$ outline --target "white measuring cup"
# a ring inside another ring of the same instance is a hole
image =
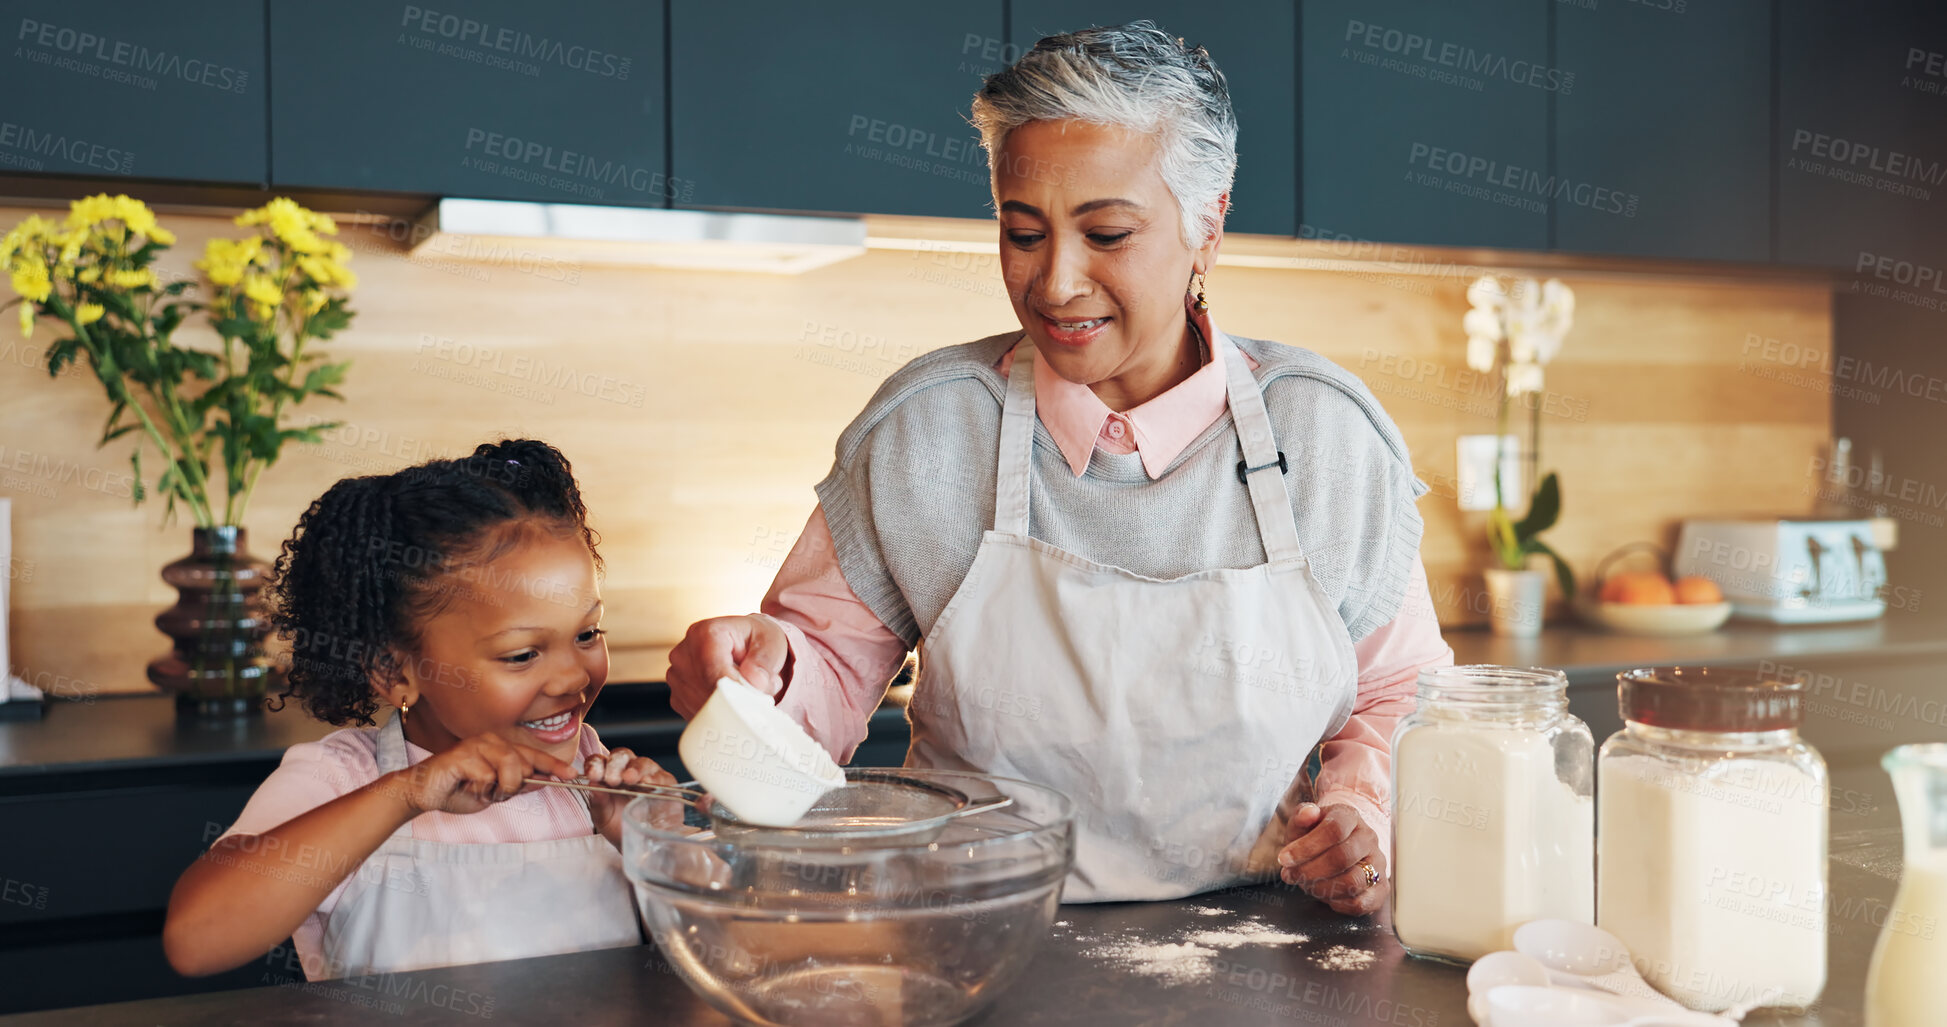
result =
[[[800,819],[827,791],[846,784],[845,774],[828,753],[766,695],[747,684],[725,676],[687,726],[678,741],[678,752],[685,766],[702,787],[741,821],[766,827],[788,827]]]

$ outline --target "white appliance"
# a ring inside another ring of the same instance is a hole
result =
[[[1672,569],[1676,575],[1701,575],[1716,582],[1733,605],[1733,616],[1787,624],[1836,622],[1878,618],[1885,612],[1886,565],[1869,519],[1769,519],[1765,520],[1691,520],[1682,524]]]

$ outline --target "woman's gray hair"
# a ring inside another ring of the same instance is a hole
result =
[[[1011,66],[986,77],[972,104],[972,120],[987,151],[991,178],[997,184],[1002,145],[1010,131],[1031,121],[1070,119],[1123,127],[1155,136],[1161,148],[1160,173],[1180,207],[1182,237],[1193,248],[1201,245],[1221,227],[1221,217],[1207,208],[1232,185],[1235,171],[1237,124],[1224,77],[1202,47],[1192,47],[1158,28],[1151,20],[1045,37]]]

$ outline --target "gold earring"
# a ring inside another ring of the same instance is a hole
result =
[[[397,707],[400,720],[404,721],[409,711],[409,703],[405,702],[401,702]]]
[[[1207,312],[1209,308],[1204,289],[1205,276],[1201,273],[1196,273],[1196,291],[1194,307],[1199,313]]]

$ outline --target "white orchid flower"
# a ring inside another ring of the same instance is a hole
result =
[[[1511,330],[1508,339],[1510,360],[1513,365],[1538,364],[1540,333],[1527,326],[1523,326],[1518,330]]]
[[[1508,301],[1511,308],[1533,312],[1539,308],[1540,300],[1540,285],[1532,277],[1514,280],[1508,291]]]
[[[1517,397],[1531,393],[1540,393],[1543,389],[1543,370],[1538,364],[1521,362],[1509,364],[1507,371],[1507,393],[1510,398]]]
[[[1470,285],[1467,291],[1467,297],[1472,307],[1492,311],[1506,300],[1506,291],[1498,278],[1488,275],[1478,279]]]
[[[1572,289],[1557,279],[1550,279],[1542,285],[1541,298],[1544,307],[1559,311],[1564,318],[1572,320],[1575,307],[1575,297]]]
[[[1542,365],[1548,364],[1559,353],[1563,339],[1561,334],[1552,331],[1536,333],[1536,342],[1535,363]]]
[[[1463,318],[1463,328],[1470,338],[1476,337],[1485,338],[1492,342],[1498,342],[1505,334],[1500,316],[1492,310],[1476,307],[1468,311]]]
[[[1486,373],[1493,370],[1497,352],[1497,339],[1478,335],[1469,335],[1466,361],[1469,368],[1479,372]]]

